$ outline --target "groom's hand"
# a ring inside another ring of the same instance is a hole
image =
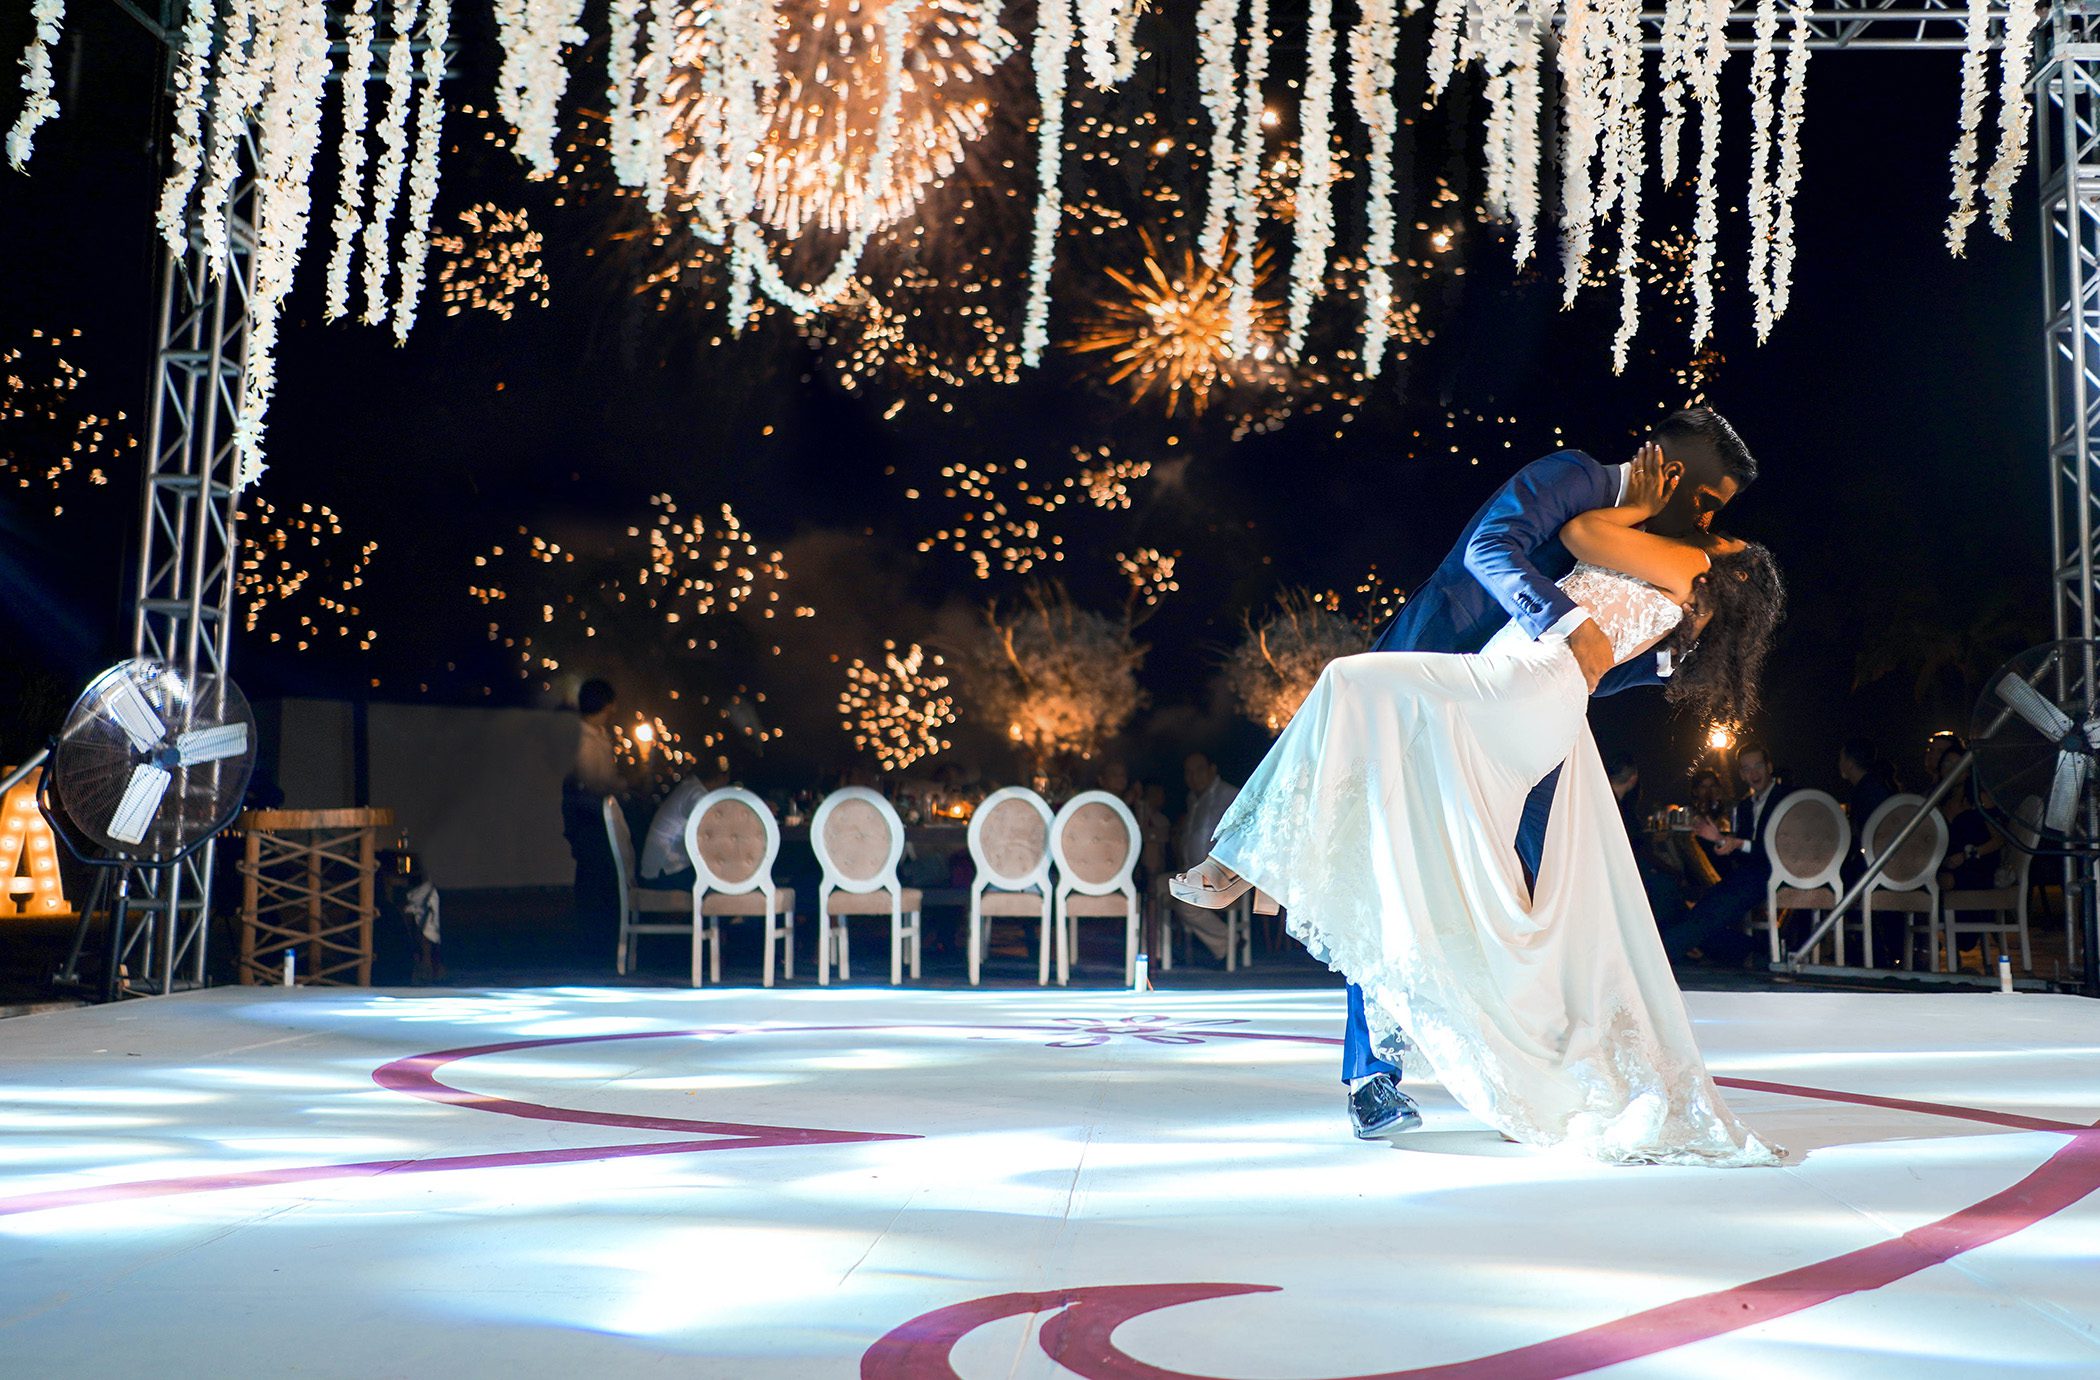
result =
[[[1569,645],[1586,680],[1590,692],[1594,693],[1603,676],[1611,670],[1615,659],[1611,642],[1593,618],[1583,621],[1569,636]]]

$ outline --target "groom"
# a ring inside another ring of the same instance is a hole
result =
[[[1563,633],[1594,694],[1608,695],[1633,686],[1658,684],[1671,673],[1667,651],[1644,654],[1615,669],[1611,643],[1592,618],[1555,584],[1575,563],[1557,535],[1565,522],[1580,513],[1621,503],[1630,465],[1604,465],[1579,450],[1562,450],[1518,470],[1476,513],[1445,560],[1376,639],[1372,651],[1475,653],[1511,618],[1534,637]],[[1756,479],[1757,465],[1732,426],[1715,411],[1697,406],[1667,416],[1647,438],[1662,446],[1665,475],[1678,479],[1668,504],[1643,526],[1661,536],[1680,536],[1708,528],[1716,514]],[[1359,987],[1349,985],[1343,1073],[1354,1134],[1368,1141],[1420,1125],[1419,1109],[1399,1087],[1401,1069],[1372,1050]],[[1528,875],[1537,875],[1558,768],[1531,791],[1515,843]]]

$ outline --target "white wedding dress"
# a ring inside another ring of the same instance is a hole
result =
[[[1610,1161],[1740,1166],[1780,1164],[1784,1153],[1751,1133],[1724,1104],[1703,1063],[1587,721],[1588,687],[1564,637],[1532,639],[1512,623],[1474,655],[1374,651],[1333,661],[1218,826],[1211,853],[1284,904],[1291,934],[1362,989],[1374,1048],[1406,1040],[1468,1112],[1517,1141]],[[1622,663],[1671,631],[1683,613],[1663,591],[1617,572],[1580,564],[1560,586],[1595,617]],[[1527,793],[1562,763],[1535,892],[1528,892],[1514,846]]]

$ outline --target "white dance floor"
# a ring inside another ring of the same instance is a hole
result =
[[[1411,1081],[1428,1123],[1389,1148],[1348,1139],[1336,1075],[1342,994],[579,989],[456,993],[228,989],[0,1022],[0,1373],[23,1376],[857,1377],[863,1380],[1489,1378],[2100,1376],[2100,1002],[2032,995],[1693,994],[1702,1042],[1746,1119],[1797,1157],[1777,1171],[1595,1167],[1509,1146],[1465,1116],[1425,1077]]]

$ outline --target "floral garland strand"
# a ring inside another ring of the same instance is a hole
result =
[[[638,127],[643,112],[638,106],[635,93],[638,73],[642,60],[637,51],[641,33],[641,0],[609,0],[607,63],[608,75],[607,110],[609,161],[617,182],[624,187],[641,186],[644,174],[639,160],[644,143]]]
[[[1695,28],[1690,65],[1691,92],[1700,112],[1700,144],[1696,186],[1691,281],[1694,303],[1691,337],[1694,348],[1702,347],[1712,335],[1714,310],[1714,278],[1719,234],[1718,165],[1721,136],[1721,76],[1727,55],[1726,28],[1731,0],[1694,0]]]
[[[2033,58],[2033,39],[2040,15],[2032,0],[2012,0],[2007,11],[1999,63],[1999,142],[1994,161],[1984,183],[1992,230],[2003,240],[2011,237],[2009,221],[2012,188],[2026,159],[2029,117],[2028,84]]]
[[[1395,183],[1392,146],[1399,124],[1394,88],[1397,29],[1393,0],[1360,0],[1359,21],[1349,34],[1350,88],[1354,111],[1367,136],[1368,189],[1366,255],[1365,318],[1362,366],[1366,378],[1379,375],[1390,336],[1397,223],[1393,206]]]
[[[1676,182],[1679,175],[1683,125],[1687,112],[1687,97],[1691,93],[1702,7],[1700,0],[1693,0],[1666,9],[1662,26],[1659,67],[1661,122],[1658,148],[1662,181],[1666,187]]]
[[[1265,140],[1263,92],[1270,52],[1268,0],[1249,0],[1247,57],[1240,133],[1241,139],[1234,194],[1234,254],[1228,303],[1227,348],[1239,356],[1251,351],[1261,201],[1258,192]]]
[[[1307,21],[1307,72],[1300,109],[1300,170],[1295,201],[1296,246],[1293,258],[1286,353],[1295,357],[1304,345],[1315,300],[1324,290],[1326,272],[1335,239],[1333,202],[1332,107],[1336,37],[1332,24],[1331,0],[1311,0]]]
[[[895,0],[884,12],[885,97],[878,113],[875,143],[854,216],[856,229],[828,277],[807,292],[788,283],[767,251],[756,218],[748,217],[738,224],[739,235],[745,238],[747,260],[756,270],[760,287],[766,295],[800,315],[814,314],[833,303],[853,284],[867,246],[876,232],[883,192],[890,185],[901,128],[907,49],[919,0]]]
[[[1234,213],[1236,127],[1238,79],[1237,61],[1239,0],[1202,0],[1196,19],[1199,48],[1198,80],[1200,101],[1212,125],[1207,164],[1206,209],[1198,250],[1204,263],[1215,270],[1223,265],[1226,232]]]
[[[636,133],[641,145],[638,154],[646,207],[652,215],[662,215],[668,203],[668,172],[665,153],[672,136],[675,114],[666,98],[678,35],[671,0],[652,0],[648,30],[648,48],[639,75],[641,109],[636,118]]]
[[[1028,296],[1023,325],[1022,356],[1024,365],[1035,367],[1048,343],[1049,286],[1062,208],[1060,189],[1067,80],[1075,23],[1071,0],[1041,0],[1032,55],[1039,106],[1037,175],[1038,197],[1034,213]]]
[[[1098,88],[1107,89],[1121,84],[1134,73],[1138,53],[1134,40],[1135,24],[1141,4],[1140,0],[1078,0],[1078,21],[1084,64],[1091,84]]]
[[[230,0],[216,72],[210,86],[210,141],[198,211],[200,233],[207,274],[216,279],[223,271],[230,243],[226,204],[238,171],[246,125],[257,102],[271,63],[269,47],[284,0]]]
[[[1604,12],[1609,22],[1607,40],[1613,52],[1613,116],[1608,134],[1608,146],[1612,148],[1619,218],[1617,268],[1620,284],[1621,321],[1613,341],[1613,373],[1622,373],[1626,365],[1630,343],[1639,326],[1639,280],[1642,183],[1647,169],[1641,101],[1643,57],[1641,18],[1642,0],[1609,0]]]
[[[1598,31],[1601,19],[1591,0],[1566,0],[1566,17],[1557,61],[1562,80],[1565,127],[1562,164],[1563,309],[1571,308],[1584,279],[1598,212],[1598,196],[1592,170],[1599,156],[1602,110],[1598,95]]]
[[[431,220],[438,191],[444,105],[442,83],[450,34],[451,0],[428,0],[424,15],[421,89],[418,102],[416,151],[409,178],[410,202],[402,248],[400,296],[394,311],[394,333],[397,344],[404,342],[413,326],[426,269]]]
[[[1944,233],[1950,253],[1958,257],[1964,253],[1967,232],[1978,214],[1976,168],[1987,85],[1991,12],[1990,0],[1968,0],[1966,19],[1966,42],[1962,67],[1960,129],[1958,141],[1951,157],[1953,207]]]
[[[1469,12],[1466,49],[1477,55],[1486,74],[1484,89],[1487,107],[1484,138],[1484,205],[1488,214],[1500,218],[1510,215],[1514,166],[1515,113],[1511,72],[1515,62],[1514,26],[1517,0],[1482,0]]]
[[[276,337],[282,304],[290,289],[308,232],[313,166],[319,146],[325,84],[330,68],[326,0],[289,0],[284,6],[265,11],[266,26],[257,44],[272,55],[258,114],[253,276],[239,412],[233,430],[237,490],[255,481],[263,471],[262,439],[264,420],[274,390]]]
[[[741,233],[741,225],[756,213],[758,185],[757,172],[768,126],[761,96],[777,86],[776,14],[772,0],[717,0],[713,8],[721,26],[722,163],[718,183],[722,195],[717,215],[731,239],[729,308],[733,330],[741,330],[751,311],[752,287],[761,269],[753,254],[764,249],[759,236]]]
[[[1802,173],[1802,149],[1801,134],[1805,111],[1805,81],[1809,56],[1811,0],[1790,0],[1792,15],[1779,140],[1780,156],[1775,190],[1776,210],[1770,266],[1771,317],[1774,323],[1786,313],[1790,298],[1791,277],[1795,256],[1794,221],[1795,200]]]
[[[1512,112],[1508,190],[1510,212],[1518,229],[1513,258],[1520,267],[1529,262],[1535,253],[1537,228],[1541,212],[1539,127],[1542,111],[1541,43],[1551,21],[1551,0],[1520,0],[1514,19],[1515,61],[1509,75],[1509,96]]]
[[[499,112],[517,129],[516,153],[528,166],[528,179],[548,179],[560,168],[555,148],[561,102],[569,79],[563,49],[582,44],[589,38],[580,23],[584,0],[495,0],[494,8],[500,45],[503,51],[496,89]]]
[[[38,127],[58,114],[50,49],[62,39],[65,0],[34,0],[31,10],[32,35],[20,61],[25,73],[23,81],[25,102],[7,138],[7,153],[12,166],[18,171],[24,169],[32,153],[33,137]]]
[[[1755,330],[1760,344],[1766,339],[1773,325],[1769,286],[1775,189],[1772,180],[1772,129],[1775,118],[1774,89],[1777,75],[1775,46],[1778,22],[1776,0],[1758,0],[1755,22],[1751,82],[1752,101],[1750,174],[1747,197],[1750,234],[1747,269]]]
[[[1437,0],[1426,70],[1429,92],[1432,98],[1440,97],[1455,74],[1463,58],[1462,35],[1470,22],[1468,0]],[[1420,5],[1411,1],[1410,14]]]
[[[409,141],[408,124],[413,95],[411,34],[420,17],[421,0],[391,0],[389,7],[389,46],[386,69],[387,101],[380,126],[381,152],[374,171],[372,212],[365,226],[364,312],[361,319],[367,325],[384,323],[390,310],[385,288],[391,264],[388,232],[406,172]]]
[[[340,172],[336,210],[333,220],[334,246],[327,270],[325,320],[333,321],[348,314],[350,277],[362,224],[363,167],[367,156],[364,135],[367,119],[367,90],[373,59],[372,41],[375,28],[372,0],[356,0],[344,18],[345,69],[342,81],[342,127],[339,145]]]
[[[190,204],[204,156],[202,140],[208,65],[213,41],[215,12],[212,4],[196,3],[187,8],[180,48],[174,68],[175,107],[171,170],[164,183],[157,213],[159,231],[170,252],[181,256],[188,248],[188,220]]]

